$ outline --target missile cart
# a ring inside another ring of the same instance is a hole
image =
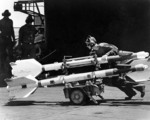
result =
[[[66,84],[63,90],[64,90],[65,99],[66,98],[70,99],[70,102],[75,105],[83,105],[89,103],[91,101],[92,101],[96,104],[98,104],[98,102],[91,96],[98,96],[102,99],[104,99],[101,95],[102,92],[104,92],[104,85],[102,84],[102,80],[98,81],[97,80],[97,84],[96,82],[95,84],[90,81],[85,81],[87,82],[83,85],[79,85],[81,84],[76,83],[76,85],[72,85],[71,83],[66,83]]]

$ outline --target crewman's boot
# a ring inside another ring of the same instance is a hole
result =
[[[131,100],[134,95],[135,97],[136,93],[136,91],[134,94],[130,95],[127,96],[129,97],[125,97],[125,100]]]
[[[141,93],[141,95],[142,99],[145,95],[145,86],[144,85],[142,86],[134,86],[134,90],[135,89]]]

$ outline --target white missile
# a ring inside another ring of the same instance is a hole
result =
[[[86,80],[90,80],[96,78],[102,78],[110,76],[119,75],[121,73],[125,73],[131,71],[131,72],[138,71],[142,71],[146,69],[147,67],[146,65],[140,64],[130,68],[120,69],[115,68],[113,69],[109,69],[97,71],[89,72],[85,73],[75,74],[59,76],[43,80],[38,81],[36,78],[30,75],[30,76],[17,77],[5,80],[8,86],[7,87],[9,94],[9,95],[11,99],[24,98],[28,97],[31,94],[36,90],[38,86],[47,86],[47,85],[51,86],[55,85],[68,83],[71,82],[77,82]]]
[[[18,60],[15,63],[11,64],[12,68],[12,73],[14,76],[21,77],[31,75],[34,77],[38,76],[42,71],[51,71],[55,70],[56,71],[62,69],[64,69],[64,67],[68,68],[72,68],[86,66],[94,65],[95,61],[95,57],[94,59],[93,56],[88,56],[86,57],[81,57],[77,58],[67,59],[65,63],[64,62],[60,62],[54,63],[43,65],[34,59]],[[101,64],[107,63],[113,61],[121,61],[129,59],[138,59],[145,58],[149,56],[149,53],[147,52],[142,51],[140,52],[127,54],[127,55],[106,56],[100,57],[97,58],[97,61]],[[124,51],[123,52],[124,54]]]

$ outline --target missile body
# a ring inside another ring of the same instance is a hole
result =
[[[128,55],[119,56],[119,55],[112,56],[108,56],[98,57],[97,59],[100,64],[102,64],[114,61],[119,61],[129,59],[135,59],[144,58],[149,55],[147,52],[140,52],[136,53],[131,53]],[[93,65],[93,64],[95,60],[93,57],[94,56],[89,56],[85,57],[81,57],[81,60],[80,58],[76,58],[68,59],[66,62],[66,67],[68,68],[72,68],[86,66]],[[62,62],[58,63],[43,65],[43,69],[46,71],[48,71],[57,70],[55,71],[62,69],[64,63]],[[122,53],[124,52],[123,50]]]
[[[56,77],[54,78],[42,80],[37,83],[41,86],[52,85],[63,84],[61,83],[76,82],[86,80],[88,80],[96,78],[103,78],[105,77],[117,75],[121,73],[125,73],[130,71],[134,72],[135,71],[141,71],[145,70],[146,66],[144,65],[141,65],[133,67],[124,69],[118,69],[116,68],[103,70],[91,72],[76,74],[61,76]]]

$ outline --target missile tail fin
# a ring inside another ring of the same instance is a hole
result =
[[[26,76],[28,77],[22,77],[7,79],[5,80],[8,86],[7,87],[7,91],[8,89],[10,99],[25,98],[27,97],[34,92],[36,91],[34,90],[36,90],[38,86],[38,82],[35,78],[31,76]]]

